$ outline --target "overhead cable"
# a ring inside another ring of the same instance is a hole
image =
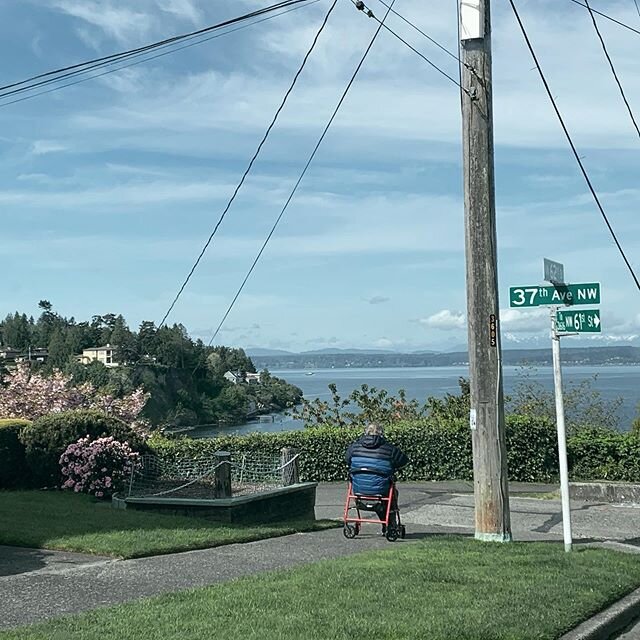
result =
[[[546,91],[576,160],[599,211],[635,283],[637,288],[640,290],[640,283],[612,227],[584,165],[578,153],[548,84],[518,11],[516,6],[514,0],[508,0],[511,6],[528,48],[534,61],[537,70],[540,76]]]
[[[438,72],[463,91],[467,93],[469,92],[462,87],[459,81],[438,66],[393,30],[376,17],[372,10],[360,0],[350,0],[354,5],[366,15],[376,21],[396,38],[420,57]],[[391,11],[387,4],[387,10],[387,14]]]
[[[640,130],[634,114],[626,95],[612,60],[607,49],[605,42],[597,23],[594,12],[589,4],[588,0],[585,0],[585,4],[587,5],[596,33],[599,39],[606,58],[608,62],[615,80],[619,89],[621,95],[629,114],[632,122],[640,139]]]
[[[360,70],[364,63],[390,12],[390,8],[388,8],[358,64],[341,96],[319,139],[316,144],[284,205],[282,209],[243,280],[240,286],[207,345],[211,346],[218,334],[246,284],[294,196],[328,131],[344,101]],[[391,0],[391,8],[395,2],[395,0]]]
[[[9,96],[12,92],[6,90],[28,84],[32,84],[32,88],[42,83],[33,84],[34,81],[54,76],[67,77],[68,74],[62,75],[66,72],[76,73],[80,70],[120,60],[188,39],[203,35],[222,28],[283,8],[302,3],[307,0],[282,0],[275,4],[254,11],[198,30],[165,39],[136,48],[123,51],[39,74],[18,82],[0,86],[0,91]],[[16,92],[24,89],[15,89]]]
[[[636,34],[640,35],[640,30],[637,29],[607,14],[597,10],[592,9],[593,12],[616,24],[636,33]],[[571,2],[588,9],[589,7],[583,2],[579,0],[571,0]]]
[[[391,12],[422,35],[433,44],[449,55],[451,57],[460,63],[460,57],[454,53],[423,31],[416,25],[411,21],[404,16],[393,9],[391,9]],[[385,7],[389,8],[389,5],[383,0],[377,0]]]
[[[125,63],[105,71],[62,84],[56,84],[52,88],[47,89],[5,102],[0,102],[0,107],[11,105],[72,86],[150,61],[215,39],[275,18],[290,12],[298,10],[321,1],[322,0],[305,0],[306,4],[301,4],[243,25],[217,33],[211,36],[193,41],[188,44],[178,47],[173,44],[160,47],[158,49],[170,47],[167,51],[153,55],[143,54],[136,54],[126,59],[131,60],[142,56],[142,59],[133,62]],[[73,77],[80,76],[89,73],[96,68],[79,71]],[[120,61],[104,63],[100,68],[108,67],[119,64]],[[50,83],[55,83],[58,79],[52,79]],[[0,100],[6,96],[0,95]]]
[[[244,182],[276,122],[300,76],[325,27],[332,12],[337,4],[337,0],[333,1],[304,58],[282,100],[263,136],[259,144],[226,206],[186,277],[158,326],[162,326],[175,306],[202,259],[212,241]]]

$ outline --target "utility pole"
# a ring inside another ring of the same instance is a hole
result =
[[[491,35],[490,0],[459,0],[462,103],[467,313],[471,403],[470,422],[472,433],[475,510],[475,538],[488,541],[511,541],[511,532],[506,455],[497,268],[491,63]]]

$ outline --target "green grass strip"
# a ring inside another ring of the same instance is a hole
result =
[[[291,521],[260,525],[233,525],[213,522],[202,518],[177,516],[134,511],[112,509],[110,502],[98,502],[85,495],[56,491],[0,491],[0,544],[79,552],[122,558],[132,558],[206,548],[227,544],[252,541],[299,532],[337,526],[331,522]]]
[[[124,637],[139,640],[204,640],[280,640],[285,639],[350,640],[354,638],[454,640],[505,640],[554,639],[640,584],[640,561],[634,556],[601,549],[583,549],[566,554],[560,543],[482,543],[471,539],[432,538],[414,544],[398,543],[383,551],[369,552],[292,569],[264,574],[206,588],[191,590],[65,618],[0,634],[0,640],[119,640]]]

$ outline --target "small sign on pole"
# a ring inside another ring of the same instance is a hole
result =
[[[462,41],[471,39],[484,38],[484,4],[479,0],[459,0],[460,24],[460,38]]]
[[[556,329],[558,333],[601,333],[600,311],[596,309],[579,311],[572,309],[559,309],[556,313]]]
[[[556,285],[564,285],[564,265],[560,263],[545,258],[543,259],[544,267],[544,280]]]

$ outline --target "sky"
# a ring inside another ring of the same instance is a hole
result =
[[[301,62],[331,2],[320,2],[146,63],[15,104],[0,107],[0,257],[3,277],[0,316],[16,311],[37,315],[37,301],[48,298],[59,313],[82,321],[96,314],[123,313],[133,330],[144,320],[160,321],[213,228]],[[327,348],[374,348],[404,351],[454,348],[467,342],[459,89],[388,32],[382,31],[283,219],[215,342],[219,344],[300,351]],[[493,59],[498,265],[503,344],[549,343],[548,310],[509,310],[509,286],[543,284],[543,257],[564,263],[567,282],[601,282],[602,341],[633,344],[640,334],[640,295],[603,222],[568,147],[506,0],[493,0]],[[346,0],[340,0],[264,149],[168,322],[181,324],[208,343],[282,207],[377,25]],[[518,6],[560,108],[612,224],[634,269],[640,272],[640,141],[624,106],[586,10],[568,0],[519,0]],[[4,0],[0,5],[0,54],[3,84],[216,23],[271,3],[266,0]],[[396,0],[395,9],[449,49],[457,50],[456,0]],[[601,19],[599,24],[632,106],[640,116],[639,35]],[[457,63],[393,15],[387,24],[449,74],[457,76]],[[593,0],[592,5],[639,29],[640,17],[632,0]],[[371,0],[371,8],[381,18],[385,6]]]

